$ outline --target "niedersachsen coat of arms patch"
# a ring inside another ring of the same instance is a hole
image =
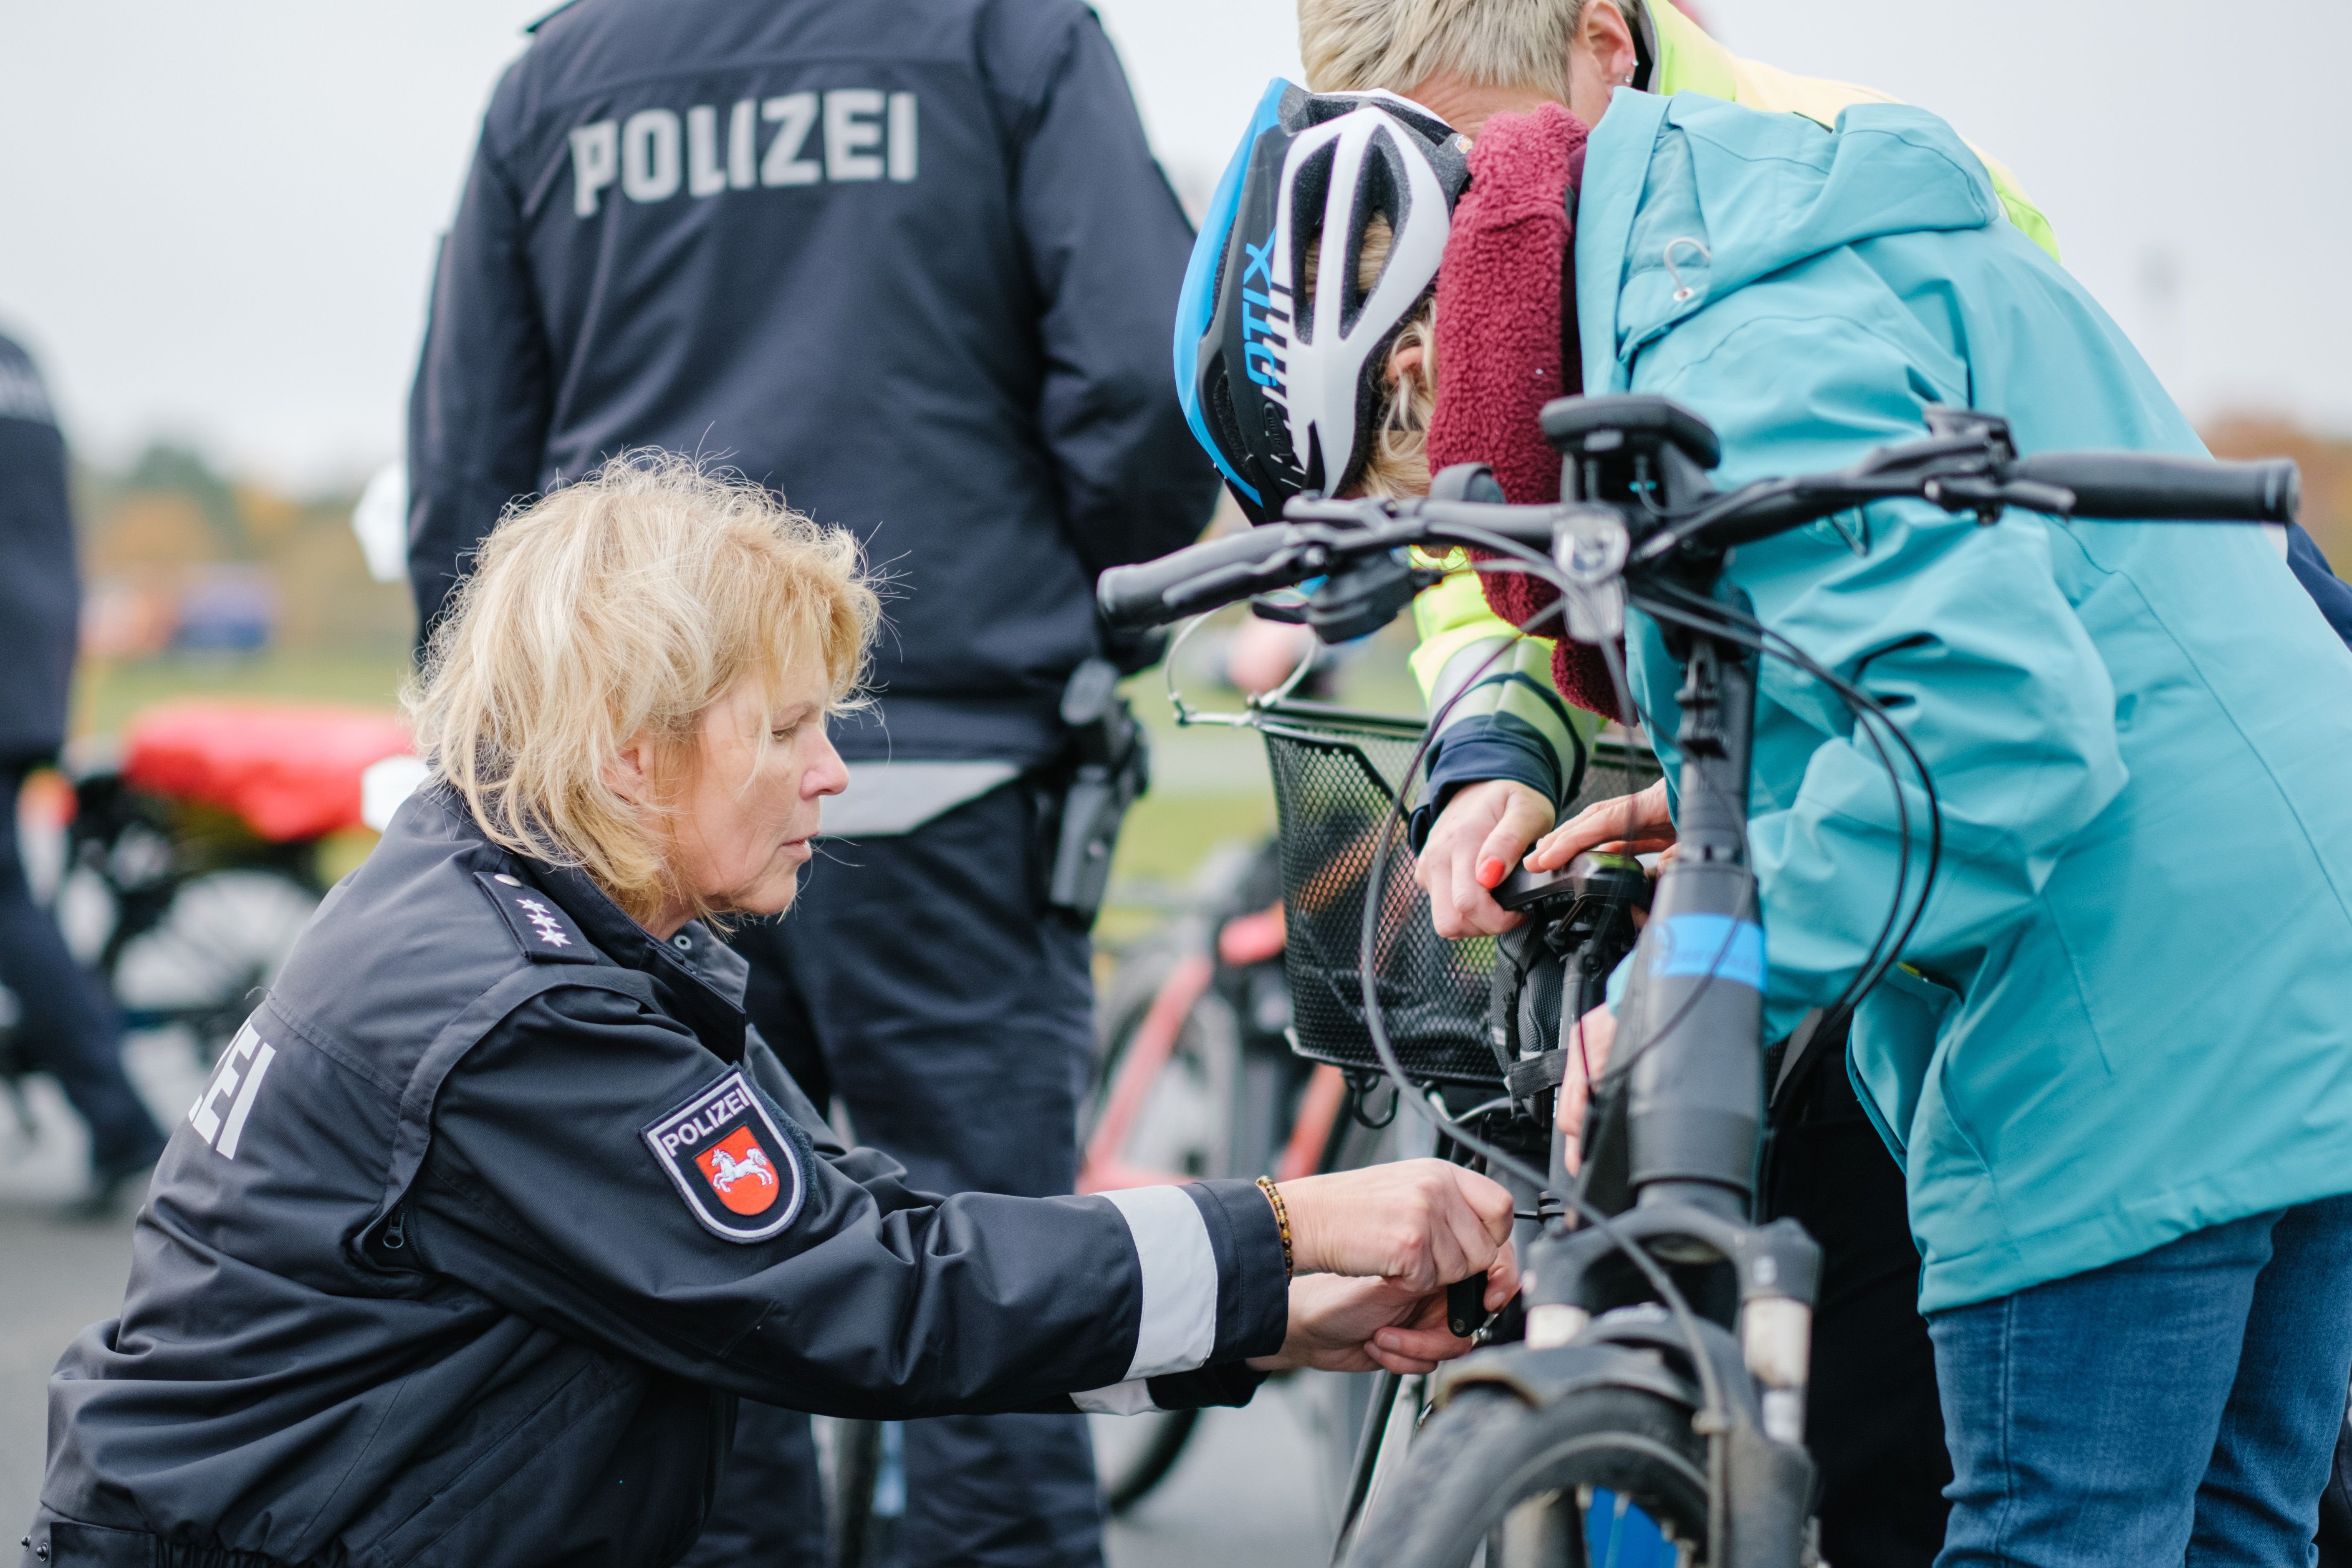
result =
[[[773,1237],[792,1222],[803,1199],[803,1178],[793,1142],[777,1125],[740,1069],[732,1070],[670,1112],[642,1129],[641,1135],[702,1226],[722,1238],[746,1244]]]

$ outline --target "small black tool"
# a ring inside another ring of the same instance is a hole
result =
[[[1488,1315],[1483,1304],[1487,1276],[1482,1273],[1451,1284],[1446,1288],[1448,1330],[1457,1338],[1469,1339],[1486,1321]]]

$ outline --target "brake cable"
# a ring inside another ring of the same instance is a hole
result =
[[[1821,680],[1853,711],[1895,791],[1898,839],[1896,889],[1890,912],[1854,977],[1825,1012],[1816,1033],[1850,1016],[1859,1002],[1897,962],[1922,919],[1940,868],[1944,835],[1939,799],[1931,773],[1907,734],[1874,696],[1821,664],[1790,638],[1731,606],[1712,600],[1702,602],[1727,622],[1753,633],[1749,646]],[[1904,918],[1904,897],[1916,840],[1910,826],[1905,782],[1879,736],[1891,737],[1915,769],[1927,804],[1929,831],[1927,861],[1918,897]],[[1661,617],[1693,625],[1696,617],[1670,613]],[[1656,616],[1663,606],[1650,602],[1641,607]],[[1687,603],[1696,597],[1678,588],[1670,589]]]
[[[1819,678],[1852,709],[1895,788],[1898,827],[1898,870],[1894,904],[1849,992],[1856,996],[1884,975],[1923,915],[1941,849],[1941,814],[1925,763],[1880,703],[1748,616],[1710,601],[1707,605],[1723,618],[1712,621],[1652,600],[1635,607],[1751,648]],[[1432,1105],[1402,1089],[1409,1079],[1387,1033],[1376,982],[1379,914],[1391,847],[1403,825],[1403,789],[1394,793],[1377,839],[1368,879],[1359,944],[1359,980],[1369,1037],[1402,1101],[1409,1100],[1432,1128],[1542,1191],[1550,1179]],[[1719,1421],[1728,1413],[1689,1303],[1662,1268],[1572,1188],[1561,1195],[1643,1274],[1666,1305],[1690,1350],[1702,1394],[1702,1409]],[[1932,837],[1928,872],[1908,921],[1902,920],[1913,842],[1905,783],[1879,735],[1882,729],[1892,735],[1916,769],[1929,800]],[[1512,541],[1458,524],[1447,531],[1509,560],[1478,563],[1477,570],[1515,571],[1539,577],[1564,592],[1569,588],[1546,559]],[[1502,654],[1498,648],[1459,691],[1433,714],[1402,777],[1406,784],[1420,768],[1450,708]],[[1618,648],[1606,643],[1601,650],[1622,715],[1639,716]],[[1704,993],[1704,985],[1665,1026],[1650,1033],[1652,1042],[1672,1032]],[[1561,610],[1549,604],[1515,629],[1519,637]],[[1758,889],[1751,875],[1742,897],[1751,909]],[[1843,994],[1831,1015],[1848,1009],[1853,997]],[[1642,1054],[1639,1049],[1613,1067],[1622,1071]],[[1729,953],[1729,941],[1710,973]],[[1573,1024],[1581,1047],[1581,1019]]]

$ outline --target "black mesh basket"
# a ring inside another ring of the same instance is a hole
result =
[[[1375,937],[1377,990],[1384,1023],[1402,1066],[1415,1081],[1497,1085],[1500,1076],[1484,1037],[1484,1017],[1496,956],[1492,938],[1449,942],[1436,936],[1402,824],[1390,816],[1400,788],[1411,805],[1418,781],[1404,778],[1423,735],[1423,721],[1288,700],[1260,707],[1250,721],[1265,736],[1276,796],[1286,928],[1286,971],[1292,999],[1296,1049],[1307,1058],[1351,1069],[1380,1069],[1365,1023],[1359,960],[1368,878],[1383,828],[1393,836],[1383,878]],[[1626,747],[1604,740],[1596,750],[1576,805],[1640,788],[1658,775],[1646,746],[1633,749],[1629,786]]]

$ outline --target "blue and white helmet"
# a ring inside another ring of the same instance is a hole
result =
[[[1218,186],[1188,266],[1174,332],[1176,380],[1189,423],[1254,523],[1278,518],[1285,500],[1307,489],[1339,494],[1360,477],[1372,445],[1389,345],[1435,280],[1455,202],[1467,182],[1466,144],[1429,110],[1389,92],[1314,94],[1279,79],[1271,83]],[[1385,264],[1368,289],[1358,278],[1368,223],[1384,216],[1392,235]],[[1294,307],[1308,295],[1309,258],[1317,287],[1305,314]]]

